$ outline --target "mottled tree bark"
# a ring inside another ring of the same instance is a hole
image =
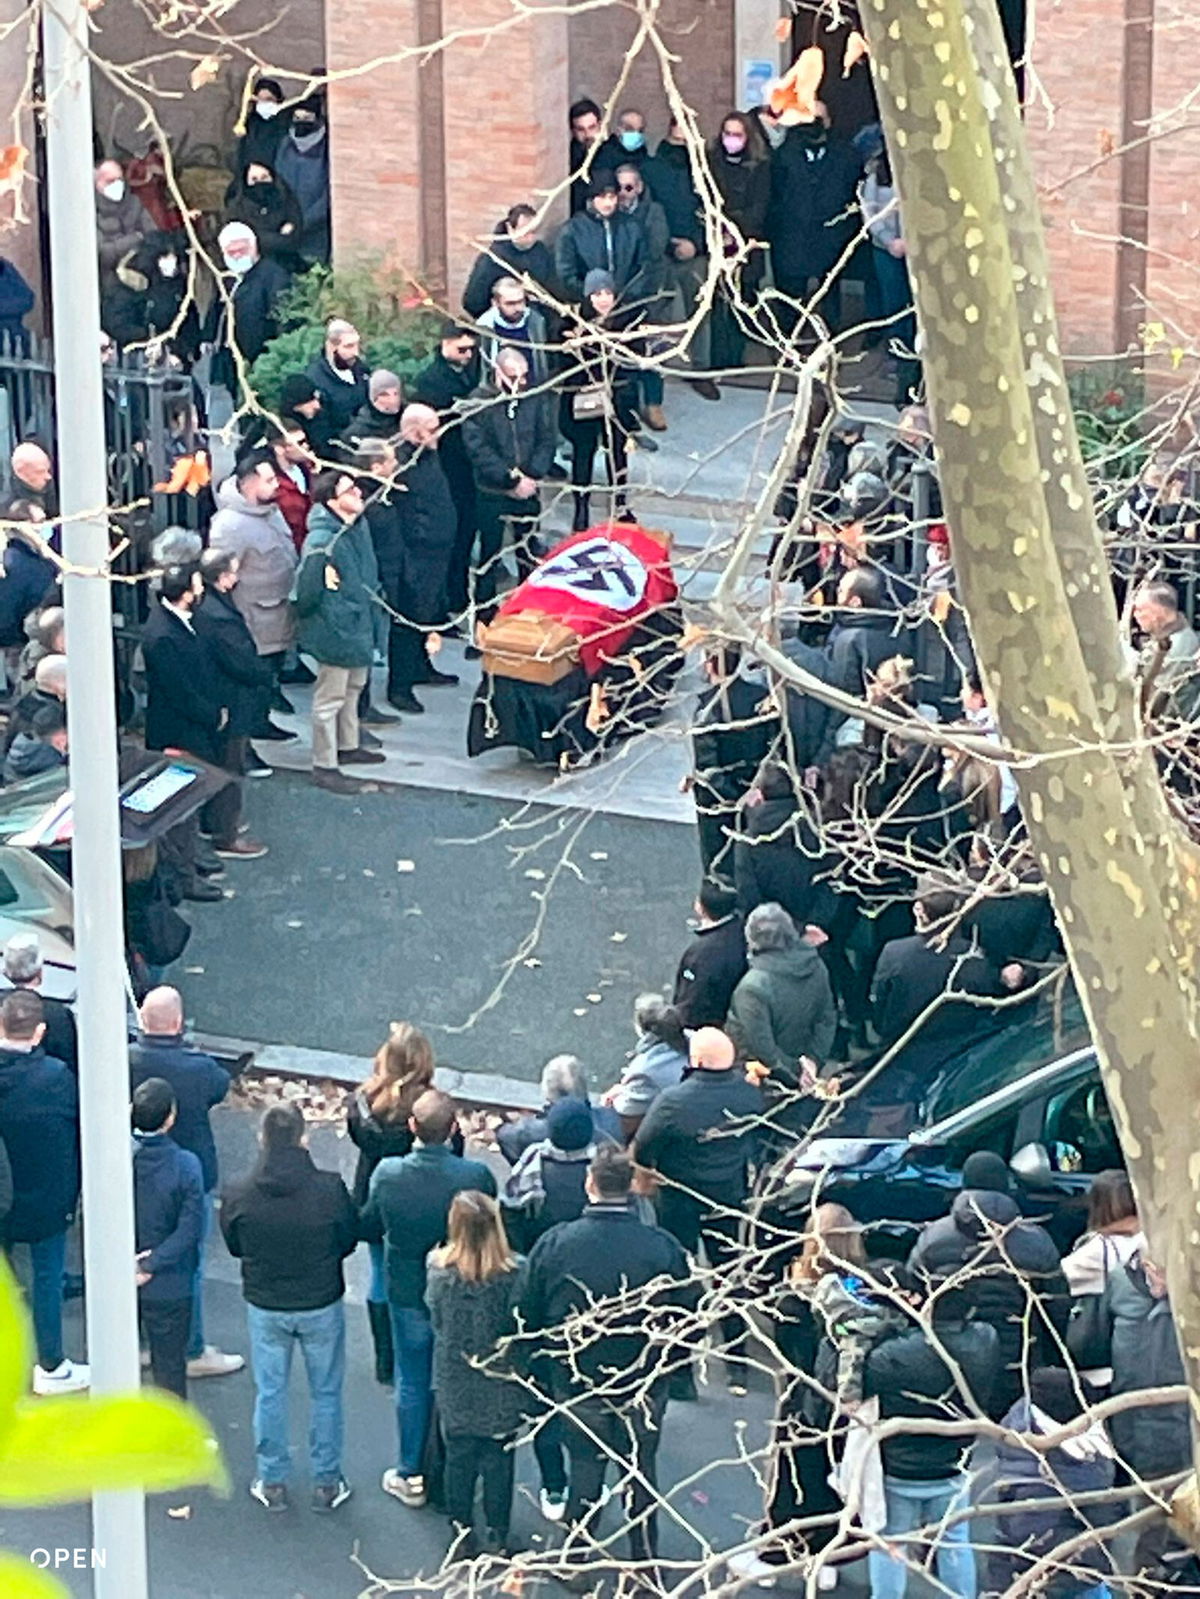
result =
[[[1200,1008],[1196,955],[1200,883],[1196,853],[1169,809],[1150,749],[1141,741],[1132,671],[1124,655],[1099,532],[1092,514],[1058,346],[1039,211],[994,0],[866,0],[862,13],[901,203],[955,565],[985,678],[1005,737],[1023,757],[1016,771],[1029,832],[1050,889],[1103,1066],[1105,1084],[1154,1250],[1165,1265],[1193,1395],[1200,1392]]]

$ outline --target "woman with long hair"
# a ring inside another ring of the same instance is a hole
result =
[[[733,271],[733,283],[721,280],[711,315],[711,367],[724,372],[743,365],[746,337],[734,301],[753,307],[756,303],[766,261],[767,214],[771,195],[771,165],[759,126],[748,114],[734,110],[723,118],[720,133],[709,147],[708,158],[713,180],[721,200],[723,249],[726,256],[733,256],[740,246],[727,221],[746,243],[760,242],[761,246]]]
[[[435,1065],[433,1049],[427,1037],[409,1021],[391,1022],[389,1035],[376,1053],[372,1075],[352,1094],[347,1106],[347,1132],[360,1151],[351,1195],[360,1210],[366,1201],[372,1174],[382,1158],[409,1154],[414,1140],[408,1121],[416,1099],[433,1085]],[[370,1243],[371,1275],[367,1306],[374,1347],[377,1380],[386,1386],[394,1381],[394,1356],[382,1243]]]
[[[525,1262],[509,1248],[496,1199],[470,1189],[455,1195],[448,1216],[447,1243],[431,1255],[425,1295],[434,1333],[433,1378],[445,1448],[445,1502],[462,1553],[475,1553],[480,1545],[472,1526],[476,1482],[482,1478],[488,1549],[499,1553],[507,1546],[514,1486],[514,1439],[522,1417],[523,1389],[509,1375],[503,1340],[516,1332],[515,1310],[523,1286]]]

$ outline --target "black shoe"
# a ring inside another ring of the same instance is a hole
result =
[[[644,429],[639,429],[631,435],[631,441],[634,447],[647,453],[658,453],[659,445],[650,432]]]
[[[445,672],[430,666],[426,674],[421,680],[422,686],[455,686],[459,684],[461,678],[456,674]]]
[[[367,1301],[367,1309],[374,1352],[376,1382],[384,1386],[393,1386],[395,1377],[395,1362],[390,1309],[388,1304]]]
[[[386,756],[380,751],[361,746],[356,749],[338,751],[338,759],[340,764],[362,765],[371,764],[381,764],[386,760]]]
[[[360,734],[359,747],[370,750],[376,750],[382,748],[382,741],[375,735],[360,728]],[[391,721],[397,720],[395,719],[388,719]]]
[[[360,712],[359,717],[360,724],[371,726],[378,725],[391,725],[396,723],[399,719],[372,703],[365,712]]]
[[[213,853],[209,853],[194,862],[194,868],[196,872],[206,878],[217,878],[224,874],[224,866],[219,857]]]
[[[298,736],[296,732],[282,728],[267,720],[262,728],[250,735],[254,739],[260,741],[286,741],[293,740]]]
[[[721,397],[721,391],[716,381],[708,378],[691,378],[687,380],[695,392],[702,398],[712,401],[719,401]]]
[[[548,481],[561,482],[567,480],[568,474],[567,469],[555,461],[550,466],[545,475]]]
[[[389,704],[393,706],[398,710],[410,714],[422,714],[425,710],[424,705],[410,692],[393,694],[389,696]]]
[[[473,644],[468,644],[464,650],[464,655],[467,660],[478,660],[482,658],[482,650]]]
[[[224,896],[222,889],[214,883],[210,883],[197,877],[192,883],[189,888],[185,889],[182,896],[185,900],[197,902],[215,902],[223,900]]]
[[[295,714],[294,707],[291,703],[280,691],[276,690],[273,694],[269,709],[278,713],[291,715]]]
[[[277,681],[282,684],[293,685],[310,685],[316,682],[316,675],[301,660],[294,667],[279,673]]]
[[[245,757],[244,775],[249,778],[258,779],[268,778],[273,774],[273,768],[250,749]]]
[[[671,1400],[683,1402],[697,1402],[699,1397],[696,1389],[694,1374],[690,1366],[670,1373],[668,1393]]]
[[[352,1496],[353,1489],[343,1477],[336,1482],[315,1485],[312,1492],[311,1507],[315,1513],[328,1513],[336,1510]]]

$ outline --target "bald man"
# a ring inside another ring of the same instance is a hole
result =
[[[65,703],[67,691],[67,661],[65,655],[47,654],[36,663],[33,688],[20,696],[13,704],[4,733],[1,753],[6,756],[18,734],[32,732],[34,717],[42,708],[59,706]]]
[[[139,1011],[140,1026],[136,1042],[130,1048],[130,1094],[147,1080],[160,1077],[170,1085],[177,1104],[177,1118],[169,1133],[174,1142],[195,1154],[201,1164],[205,1191],[205,1236],[211,1229],[214,1192],[218,1181],[217,1151],[210,1121],[210,1110],[227,1096],[231,1075],[209,1055],[185,1044],[183,1000],[178,990],[166,985],[148,991]],[[227,1354],[205,1343],[202,1306],[203,1244],[196,1280],[191,1336],[188,1349],[188,1377],[198,1378],[231,1374],[245,1366],[243,1356]]]
[[[32,442],[22,442],[15,447],[11,456],[10,485],[5,504],[19,500],[40,508],[48,520],[58,516],[57,496],[53,482],[53,467],[50,457],[42,447]]]
[[[382,491],[392,507],[367,516],[379,549],[376,525],[388,516],[404,558],[399,564],[380,559],[381,575],[386,564],[394,575],[384,588],[395,615],[389,637],[388,700],[399,710],[419,715],[425,708],[414,692],[416,685],[438,686],[458,684],[458,676],[436,669],[428,652],[429,641],[448,620],[447,585],[459,518],[438,453],[439,414],[427,404],[407,404],[400,416],[400,440],[396,450],[394,489]]]
[[[699,1028],[688,1046],[691,1069],[679,1084],[661,1092],[635,1134],[633,1153],[636,1164],[659,1174],[657,1202],[660,1223],[694,1257],[702,1241],[709,1266],[719,1269],[731,1263],[737,1252],[739,1217],[749,1191],[749,1165],[756,1147],[763,1104],[761,1092],[735,1063],[736,1049],[728,1034],[714,1027]],[[745,1323],[741,1315],[734,1311],[722,1318],[723,1348],[728,1385],[731,1393],[745,1393]],[[689,1371],[672,1380],[672,1398],[695,1398],[694,1379]]]

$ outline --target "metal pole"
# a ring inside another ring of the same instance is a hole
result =
[[[129,1076],[123,948],[117,754],[110,586],[102,574],[108,550],[104,415],[99,345],[100,319],[92,164],[92,101],[84,0],[48,0],[43,15],[47,124],[48,193],[60,494],[66,559],[96,575],[68,575],[64,581],[68,659],[69,772],[74,796],[73,886],[78,1002],[87,1326],[93,1393],[136,1392],[140,1382],[134,1266],[135,1245],[128,1109]],[[94,1495],[93,1544],[102,1560],[93,1573],[95,1599],[148,1599],[144,1495],[136,1491]]]

